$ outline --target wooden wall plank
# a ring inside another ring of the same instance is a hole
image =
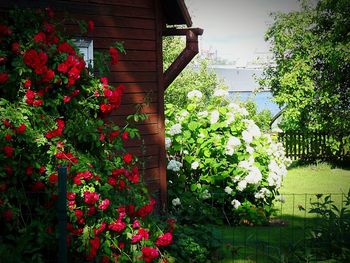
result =
[[[151,61],[146,62],[142,61],[119,61],[119,63],[111,66],[111,73],[113,74],[117,72],[131,72],[129,73],[133,74],[133,72],[153,72],[154,75],[156,71],[156,63]]]
[[[109,77],[109,81],[112,82],[124,82],[122,83],[129,82],[154,82],[157,80],[154,72],[110,72],[112,73]]]

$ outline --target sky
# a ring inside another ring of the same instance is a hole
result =
[[[209,50],[213,52],[217,51],[217,55],[222,58],[231,61],[236,61],[236,66],[244,66],[249,62],[256,60],[258,56],[263,57],[269,50],[269,44],[264,41],[264,35],[269,25],[273,20],[269,14],[272,12],[288,12],[300,9],[298,0],[203,0],[184,0],[189,10],[193,23],[193,27],[199,27],[205,29],[200,41],[200,46],[201,50]]]

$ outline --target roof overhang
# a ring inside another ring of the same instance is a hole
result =
[[[184,1],[185,0],[163,0],[163,5],[165,17],[165,23],[168,25],[187,25],[187,27],[191,27],[192,25],[192,21],[188,10]]]

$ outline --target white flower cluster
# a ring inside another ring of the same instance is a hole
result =
[[[219,89],[215,89],[213,95],[215,97],[226,97],[228,96],[228,92],[227,90]]]
[[[278,188],[280,188],[282,183],[283,178],[286,176],[287,172],[286,166],[284,164],[280,164],[279,166],[275,160],[271,160],[268,166],[269,172],[267,180],[269,186],[275,186]]]
[[[247,124],[247,129],[242,132],[242,137],[244,141],[248,144],[250,144],[253,140],[253,138],[257,138],[261,136],[261,132],[259,128],[254,122],[255,121],[244,119],[246,120],[242,120]]]
[[[230,195],[232,193],[233,189],[231,187],[227,186],[226,186],[224,190],[226,193]]]
[[[194,170],[197,170],[198,166],[199,168],[199,163],[200,162],[196,161],[191,164],[191,168]]]
[[[169,149],[171,147],[172,143],[171,138],[167,137],[165,139],[165,145],[166,149]]]
[[[252,184],[256,185],[262,180],[262,176],[261,172],[258,167],[255,166],[253,158],[251,158],[247,161],[241,161],[238,166],[238,167],[248,171],[248,175],[238,182],[237,189],[240,191],[244,191],[248,184]]]
[[[176,198],[172,200],[172,202],[173,206],[177,206],[181,205],[181,202],[179,198]]]
[[[200,195],[200,196],[203,200],[208,199],[212,196],[211,195],[207,189],[203,191]]]
[[[211,112],[210,119],[210,123],[213,124],[217,123],[219,119],[219,117],[220,115],[218,110],[214,110]]]
[[[167,169],[172,171],[176,172],[180,171],[183,165],[182,164],[182,163],[175,160],[170,160],[167,166]]]
[[[176,120],[181,123],[189,114],[189,112],[185,110],[183,110],[183,112],[182,110],[178,116],[177,116]]]
[[[235,199],[234,200],[233,199],[231,203],[234,209],[238,209],[241,205],[241,202]]]
[[[181,124],[174,124],[174,125],[170,127],[169,133],[172,137],[173,136],[177,134],[181,134],[182,130],[182,128]]]
[[[232,136],[230,136],[228,141],[226,145],[226,154],[232,156],[235,151],[236,147],[237,147],[242,144],[241,143],[241,142],[239,138]]]
[[[199,112],[198,115],[199,118],[204,118],[208,116],[208,112],[206,111],[201,111],[203,112]]]
[[[243,116],[248,116],[249,114],[247,110],[243,107],[242,107],[235,103],[230,103],[228,106],[229,109],[234,113],[238,113]]]
[[[265,188],[262,188],[259,192],[255,193],[254,197],[257,199],[261,199],[265,200],[267,198],[265,197],[270,197],[271,193],[269,189]]]
[[[190,100],[201,99],[202,97],[202,92],[201,92],[198,90],[191,90],[193,91],[188,92],[187,96],[189,100],[190,98]]]

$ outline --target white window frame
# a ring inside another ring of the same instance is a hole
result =
[[[78,47],[80,52],[83,56],[84,60],[86,64],[86,67],[92,70],[93,68],[93,41],[92,39],[78,38],[77,39],[73,39],[74,44]]]

